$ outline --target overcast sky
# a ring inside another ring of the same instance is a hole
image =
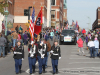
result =
[[[88,23],[91,23],[91,25],[89,27],[92,27],[93,22],[96,20],[96,11],[97,7],[100,7],[100,0],[67,0],[67,9],[68,9],[67,13],[68,11],[67,16],[70,26],[72,24],[72,20],[74,20],[75,24],[77,20],[79,25],[81,28],[86,28],[87,30],[88,26],[87,22]],[[90,19],[88,18],[89,16],[90,18]],[[91,19],[91,22],[90,21]]]

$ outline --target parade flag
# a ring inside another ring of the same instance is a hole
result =
[[[72,22],[72,26],[76,25],[75,24],[73,19]]]
[[[29,30],[31,37],[32,42],[33,41],[34,33],[34,27],[35,15],[35,11],[34,7],[33,7],[32,20],[30,22]]]
[[[42,16],[43,18],[42,11],[43,7],[41,7],[41,9],[36,19],[34,29],[34,37],[37,38],[37,37],[41,31],[43,22]]]
[[[68,29],[68,24],[67,22],[65,29]]]
[[[78,21],[76,21],[75,29],[78,29]]]

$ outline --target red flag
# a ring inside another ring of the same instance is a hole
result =
[[[42,15],[43,17],[42,12],[43,7],[41,7],[41,9],[37,17],[35,22],[34,33],[34,37],[37,38],[37,36],[41,31],[42,26],[43,22]]]

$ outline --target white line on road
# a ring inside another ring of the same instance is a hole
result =
[[[71,62],[73,63],[68,63],[71,64],[100,64],[100,62]]]
[[[71,59],[100,59],[100,58],[68,58]]]

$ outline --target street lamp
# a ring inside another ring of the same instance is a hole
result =
[[[91,19],[90,17],[86,17],[90,20],[88,24],[88,28],[90,31]]]
[[[6,20],[5,31],[5,37],[7,34],[7,18],[9,14],[9,12],[7,10],[5,11],[4,12]]]

